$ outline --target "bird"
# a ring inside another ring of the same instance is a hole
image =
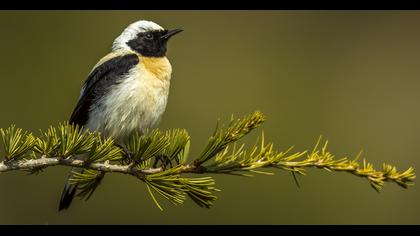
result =
[[[166,55],[168,39],[184,30],[180,28],[168,30],[154,22],[146,20],[139,20],[127,26],[117,38],[112,43],[111,52],[99,60],[86,78],[80,91],[79,99],[68,122],[83,128],[84,130],[97,131],[104,137],[112,137],[117,145],[122,145],[130,136],[134,132],[145,132],[156,127],[161,119],[167,104],[172,73],[172,67]],[[59,211],[69,208],[78,187],[69,183],[74,171],[83,173],[83,169],[73,168],[70,172],[60,198]]]

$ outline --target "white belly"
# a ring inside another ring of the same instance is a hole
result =
[[[170,73],[166,76],[169,78],[156,78],[156,76],[144,69],[143,65],[138,65],[130,70],[128,74],[121,83],[113,86],[108,94],[103,97],[99,102],[100,106],[92,107],[86,127],[92,130],[98,130],[105,136],[113,136],[117,142],[123,142],[135,131],[143,132],[155,128],[158,124],[165,110],[169,93],[170,79]]]

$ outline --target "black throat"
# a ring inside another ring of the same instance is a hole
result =
[[[160,38],[167,33],[167,30],[153,30],[155,31],[142,32],[137,34],[137,37],[127,42],[127,45],[133,50],[146,57],[165,57],[167,49],[166,47],[167,43],[167,39]]]

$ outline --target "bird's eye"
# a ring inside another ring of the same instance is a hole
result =
[[[145,38],[148,39],[153,39],[153,35],[150,33],[149,33],[145,35]]]

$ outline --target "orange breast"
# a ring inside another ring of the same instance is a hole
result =
[[[166,57],[139,57],[140,61],[140,66],[142,66],[148,71],[152,74],[158,79],[163,79],[161,80],[169,79],[172,71],[171,65]]]

